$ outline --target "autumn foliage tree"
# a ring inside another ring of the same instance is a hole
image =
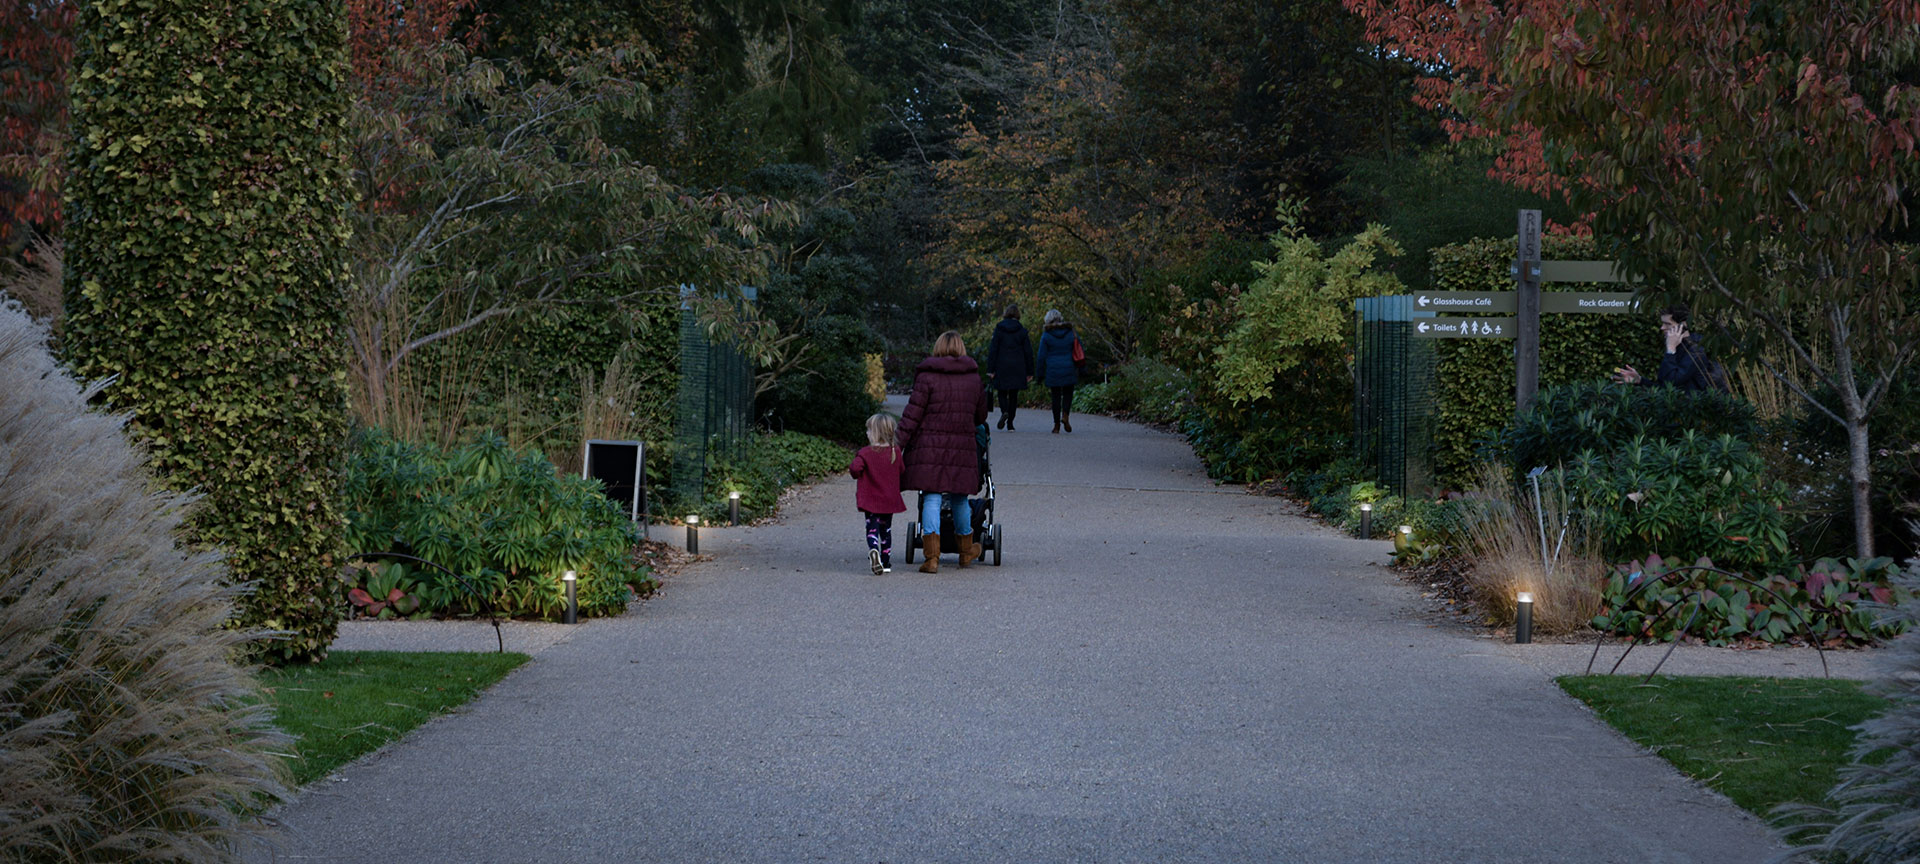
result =
[[[948,239],[938,254],[948,275],[982,297],[1015,299],[1032,308],[1058,308],[1079,326],[1081,335],[1119,360],[1135,352],[1142,324],[1137,294],[1157,271],[1195,258],[1227,228],[1216,199],[1226,187],[1219,177],[1156,160],[1129,131],[1128,99],[1109,28],[1095,15],[1068,20],[1059,35],[1008,57],[1000,69],[1011,97],[995,117],[966,124],[955,144],[958,155],[937,165],[938,178],[947,186],[945,214]]]
[[[37,0],[0,0],[0,249],[13,250],[24,243],[26,229],[57,225],[60,215],[59,161],[68,122],[66,75],[73,53],[72,30],[76,9],[72,3]]]
[[[1908,210],[1920,172],[1920,91],[1910,83],[1920,55],[1920,1],[1788,0],[1732,5],[1705,0],[1581,0],[1518,5],[1507,21],[1483,20],[1482,45],[1492,75],[1472,83],[1457,100],[1491,129],[1539,131],[1551,143],[1549,167],[1567,180],[1566,192],[1577,208],[1594,212],[1596,233],[1613,240],[1625,265],[1706,310],[1741,344],[1784,344],[1807,372],[1805,377],[1777,375],[1816,412],[1846,429],[1857,552],[1873,555],[1870,424],[1902,370],[1920,348],[1920,317],[1913,314],[1916,269],[1907,244]]]
[[[1381,49],[1412,63],[1421,73],[1414,79],[1412,97],[1417,105],[1440,114],[1442,127],[1455,140],[1494,138],[1501,146],[1491,176],[1537,194],[1550,195],[1561,189],[1560,177],[1548,166],[1540,130],[1522,118],[1506,124],[1487,123],[1482,112],[1462,110],[1462,103],[1478,84],[1498,74],[1488,41],[1489,34],[1504,33],[1522,8],[1565,5],[1561,0],[1544,3],[1498,3],[1487,0],[1342,0],[1344,6],[1364,20],[1365,38]],[[1483,110],[1494,106],[1480,103]]]

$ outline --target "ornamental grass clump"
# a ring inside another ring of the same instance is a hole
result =
[[[1804,841],[1789,857],[1795,860],[1845,861],[1863,864],[1890,864],[1920,860],[1920,602],[1877,607],[1878,624],[1905,628],[1905,634],[1892,640],[1879,662],[1879,677],[1867,687],[1890,703],[1884,714],[1859,725],[1850,763],[1840,769],[1838,783],[1827,795],[1827,806],[1786,806],[1778,812],[1786,821],[1782,837]],[[1920,558],[1914,558],[1892,582],[1920,595]]]
[[[1539,500],[1515,487],[1503,467],[1487,463],[1480,468],[1476,485],[1462,502],[1464,531],[1475,562],[1467,581],[1477,603],[1487,612],[1490,623],[1504,626],[1515,621],[1517,593],[1530,592],[1533,599],[1533,628],[1540,634],[1565,634],[1583,629],[1600,610],[1603,565],[1591,533],[1575,511],[1557,472],[1541,477]]]
[[[125,418],[88,411],[86,391],[55,364],[45,349],[45,332],[15,303],[0,303],[0,861],[232,861],[240,842],[260,829],[255,815],[285,795],[275,754],[287,741],[271,724],[252,675],[231,660],[254,636],[224,627],[242,590],[230,584],[216,554],[186,551],[174,540],[191,500],[156,488],[143,455],[124,435]]]

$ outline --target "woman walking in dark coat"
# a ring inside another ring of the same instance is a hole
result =
[[[1018,306],[1009,305],[994,332],[987,355],[987,367],[999,396],[1000,417],[996,424],[997,428],[1014,431],[1013,423],[1017,410],[1020,392],[1027,387],[1035,373],[1033,349],[1027,330],[1020,324]]]
[[[925,561],[920,572],[937,573],[941,539],[940,511],[943,499],[951,498],[961,567],[965,567],[979,555],[974,542],[969,496],[980,491],[982,480],[975,427],[985,424],[991,401],[980,379],[978,363],[968,356],[960,334],[950,330],[937,338],[931,355],[917,366],[913,390],[896,432],[897,442],[905,454],[901,488],[924,491],[920,523]]]
[[[1058,433],[1064,428],[1069,433],[1073,432],[1070,421],[1073,392],[1078,383],[1079,369],[1073,357],[1073,350],[1078,340],[1071,325],[1064,320],[1057,309],[1047,311],[1045,318],[1045,331],[1039,342],[1036,363],[1050,391],[1054,422],[1053,433]]]

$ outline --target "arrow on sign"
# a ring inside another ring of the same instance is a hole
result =
[[[1427,295],[1419,295],[1417,299],[1418,305],[1425,307],[1429,305],[1429,299]]]
[[[1428,323],[1422,322],[1417,325],[1418,332],[1423,333],[1428,332],[1429,328]]]

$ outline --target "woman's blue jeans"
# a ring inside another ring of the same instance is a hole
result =
[[[952,513],[956,524],[956,533],[960,535],[970,535],[973,531],[970,500],[963,494],[929,492],[923,495],[921,515],[921,531],[923,535],[941,533],[940,511],[943,497],[950,497],[952,501]]]

